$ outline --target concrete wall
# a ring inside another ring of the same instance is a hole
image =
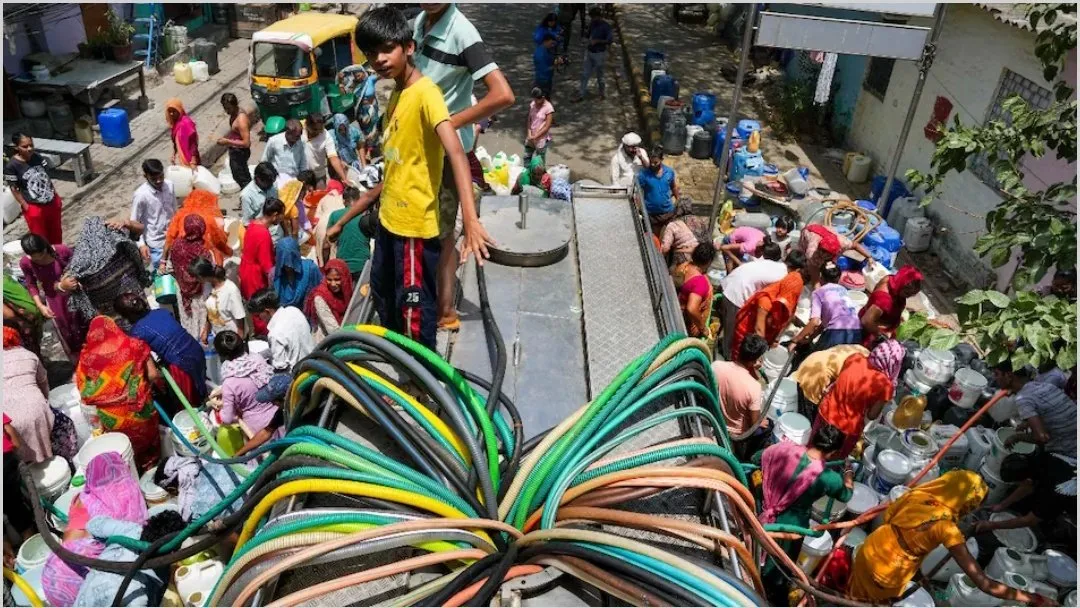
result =
[[[34,52],[46,52],[56,55],[77,52],[79,43],[85,42],[86,38],[79,3],[63,4],[48,11],[44,17],[31,17],[12,24],[14,29],[10,38],[5,31],[4,48],[4,71],[15,76],[23,72],[22,60],[25,56]],[[37,44],[36,50],[31,41],[32,36]],[[5,14],[5,26],[7,21]]]
[[[1046,88],[1052,88],[1042,77],[1042,69],[1033,52],[1034,34],[1000,22],[983,9],[965,4],[949,4],[937,54],[923,91],[900,163],[899,176],[910,167],[927,171],[935,144],[923,135],[923,128],[930,119],[935,101],[939,96],[947,98],[954,106],[948,122],[958,113],[963,124],[983,123],[992,102],[1004,70],[1008,69]],[[933,247],[951,274],[976,286],[987,286],[997,283],[1001,277],[973,253],[972,248],[978,236],[985,232],[985,214],[994,208],[1001,198],[972,173],[966,172],[947,176],[937,199],[927,209],[928,214],[944,231],[935,236]],[[917,68],[913,62],[896,61],[884,101],[865,93],[858,99],[848,148],[868,151],[880,172],[890,162],[917,77]],[[1041,181],[1056,181],[1076,174],[1076,168],[1050,158],[1034,160],[1029,166],[1029,184],[1036,185]],[[1071,66],[1066,72],[1075,84],[1075,50]],[[929,20],[912,20],[911,25],[929,24]]]

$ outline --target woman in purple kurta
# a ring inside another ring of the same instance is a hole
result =
[[[20,261],[20,267],[24,275],[27,289],[45,318],[54,318],[61,334],[71,354],[77,353],[81,348],[85,333],[82,322],[77,314],[69,311],[67,304],[69,294],[58,289],[58,284],[73,255],[72,250],[63,244],[51,245],[41,235],[29,234],[22,238],[21,245],[26,255]]]

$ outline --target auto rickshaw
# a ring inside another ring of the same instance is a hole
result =
[[[253,35],[249,70],[251,94],[266,125],[282,125],[289,118],[303,119],[314,112],[351,114],[354,106],[353,95],[342,95],[335,79],[338,71],[351,65],[363,63],[365,58],[356,45],[354,33],[359,20],[354,16],[305,12],[277,22]]]

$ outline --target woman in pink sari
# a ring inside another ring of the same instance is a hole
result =
[[[180,99],[173,98],[166,101],[165,115],[167,123],[171,130],[171,137],[174,150],[171,160],[172,164],[189,167],[193,169],[200,164],[200,158],[198,146],[198,137],[195,123],[186,112]]]

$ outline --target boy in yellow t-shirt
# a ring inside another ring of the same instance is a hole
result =
[[[444,155],[449,160],[458,192],[468,193],[461,198],[464,236],[461,253],[462,264],[472,252],[481,259],[488,256],[486,245],[491,240],[479,222],[472,192],[468,162],[449,115],[441,90],[414,65],[415,44],[410,26],[399,10],[389,6],[367,11],[356,29],[356,42],[381,78],[392,78],[396,85],[384,117],[382,146],[384,154],[385,172],[380,195],[379,224],[376,231],[371,276],[372,296],[382,324],[433,349],[436,344],[436,274],[440,252],[439,195]]]

